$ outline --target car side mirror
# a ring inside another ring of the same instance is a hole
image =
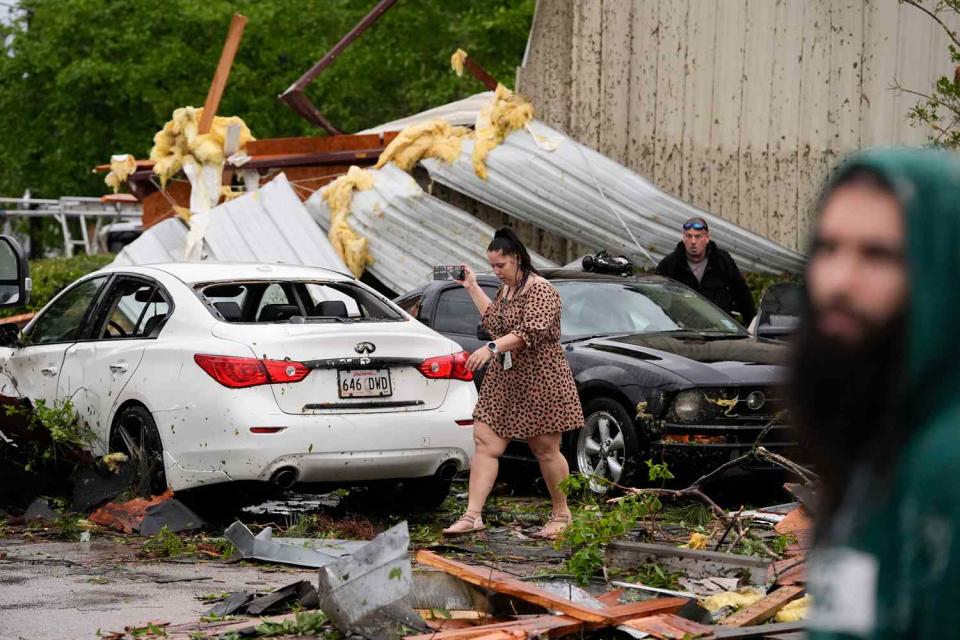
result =
[[[492,336],[483,328],[482,322],[478,323],[477,330],[477,339],[483,342],[487,342],[492,340]]]
[[[29,277],[29,263],[20,245],[15,238],[8,236],[0,236],[0,308],[15,307],[21,307],[28,304],[33,282]]]
[[[6,323],[0,323],[0,347],[18,347],[20,344],[20,328],[16,323],[8,322]]]

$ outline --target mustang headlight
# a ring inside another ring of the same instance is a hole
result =
[[[679,421],[684,422],[696,422],[700,418],[707,408],[705,399],[700,391],[696,390],[687,390],[679,393],[674,400],[673,407],[673,412]]]

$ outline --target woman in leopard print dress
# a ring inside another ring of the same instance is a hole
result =
[[[483,326],[495,340],[472,353],[466,366],[471,370],[487,367],[474,415],[474,436],[476,451],[471,463],[468,506],[464,515],[443,533],[450,535],[470,533],[484,529],[481,515],[483,505],[496,480],[499,459],[511,439],[525,439],[537,459],[552,500],[552,518],[535,536],[554,539],[572,521],[565,495],[556,486],[569,475],[568,463],[560,450],[562,432],[582,427],[584,419],[573,376],[559,343],[561,300],[556,290],[533,269],[528,252],[511,229],[501,228],[487,249],[489,263],[502,284],[494,300],[490,300],[476,282],[475,274],[466,266],[463,283],[483,317]]]

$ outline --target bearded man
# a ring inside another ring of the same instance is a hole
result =
[[[808,588],[815,601],[810,619],[811,638],[897,638],[960,637],[952,615],[960,601],[960,498],[957,479],[960,467],[960,156],[941,151],[900,149],[862,152],[846,162],[827,185],[820,202],[806,274],[806,311],[796,338],[792,387],[793,419],[803,430],[823,485],[818,490],[816,545],[808,566]]]

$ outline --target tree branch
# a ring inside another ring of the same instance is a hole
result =
[[[938,23],[947,34],[956,46],[960,47],[960,41],[955,32],[948,27],[939,17],[937,13],[928,9],[916,0],[900,0],[901,4],[906,4],[920,10],[929,15],[932,19]]]

